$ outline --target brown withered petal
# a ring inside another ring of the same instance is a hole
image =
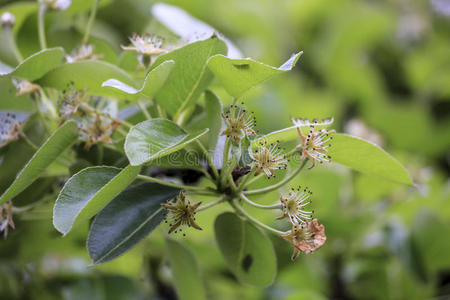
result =
[[[292,229],[289,233],[281,236],[291,243],[294,247],[294,252],[292,256],[292,260],[296,259],[300,252],[303,252],[307,254],[315,251],[324,245],[326,241],[325,229],[323,224],[319,226],[317,218],[312,220],[313,221],[308,222],[306,226],[301,227],[296,225]]]

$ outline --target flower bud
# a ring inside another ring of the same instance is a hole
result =
[[[8,28],[6,27],[12,28],[15,24],[16,20],[13,14],[9,12],[6,12],[1,15],[0,20],[1,26],[4,28]]]

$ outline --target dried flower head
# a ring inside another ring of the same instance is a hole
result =
[[[312,122],[307,119],[302,119],[298,118],[296,119],[292,119],[293,123],[297,126],[297,130],[301,140],[302,149],[303,153],[302,156],[302,160],[309,158],[312,160],[313,164],[310,168],[314,167],[317,161],[320,163],[329,162],[331,158],[327,153],[328,149],[331,145],[330,142],[333,138],[329,134],[335,131],[329,131],[325,129],[315,130],[317,126],[327,126],[333,122],[333,118],[324,119],[319,123],[317,119],[314,119]],[[301,128],[309,126],[310,129],[307,135],[303,135]]]
[[[294,247],[294,251],[292,256],[292,260],[296,259],[300,252],[307,254],[311,253],[323,246],[326,241],[325,229],[323,225],[319,225],[317,219],[313,219],[313,220],[302,226],[294,225],[292,229],[286,234],[281,236],[285,239],[291,243]]]
[[[76,114],[81,103],[84,103],[88,101],[88,97],[86,94],[86,90],[82,90],[78,91],[74,89],[69,93],[64,93],[64,97],[62,102],[60,103],[59,108],[59,113],[63,120],[67,120],[71,116]]]
[[[222,135],[233,138],[233,140],[239,143],[241,139],[247,136],[256,136],[256,132],[252,129],[256,124],[256,120],[253,112],[249,113],[243,106],[232,105],[221,115],[224,120],[226,125],[226,129],[220,134]]]
[[[36,94],[40,92],[40,86],[36,84],[34,84],[26,80],[19,80],[13,79],[12,81],[16,88],[17,88],[17,92],[16,95],[19,96],[27,94]]]
[[[8,234],[9,228],[14,229],[15,229],[15,226],[13,220],[13,208],[11,200],[7,203],[3,203],[5,204],[0,205],[0,232],[3,232],[4,236],[4,238],[6,238]]]
[[[309,211],[303,210],[304,207],[311,203],[310,197],[312,193],[306,186],[303,190],[300,185],[297,189],[292,188],[287,196],[281,195],[280,198],[283,214],[283,215],[276,219],[288,218],[292,225],[304,225],[312,219],[312,215],[315,211]]]
[[[67,9],[72,4],[72,0],[39,0],[40,3],[46,5],[52,9],[57,10],[63,11]]]
[[[72,63],[80,61],[98,60],[102,58],[104,56],[100,55],[96,55],[95,52],[95,46],[82,44],[79,48],[72,51],[71,56],[67,55],[65,56],[67,63]]]
[[[163,204],[161,206],[170,211],[167,218],[170,220],[166,219],[166,223],[169,222],[170,229],[169,230],[169,234],[173,232],[177,233],[178,230],[182,231],[182,228],[178,229],[181,226],[185,226],[192,227],[199,230],[203,230],[195,221],[195,216],[197,208],[202,204],[199,202],[192,204],[186,199],[183,191],[182,190],[177,198],[175,203]],[[185,233],[182,234],[185,235]]]
[[[279,142],[269,144],[265,141],[263,142],[259,142],[258,149],[253,151],[251,155],[253,160],[253,164],[256,169],[255,176],[263,172],[267,175],[268,178],[275,177],[275,170],[287,168],[287,161],[286,155],[282,154],[283,149],[279,146]]]
[[[81,137],[87,140],[85,147],[90,148],[94,144],[101,142],[108,143],[112,143],[111,135],[114,131],[120,124],[120,122],[115,120],[111,120],[105,117],[100,116],[96,113],[95,118],[88,119],[88,124],[81,129],[83,136]]]
[[[0,148],[6,145],[12,141],[18,140],[22,132],[26,122],[20,122],[15,114],[7,112],[6,116],[0,118]]]
[[[13,14],[9,12],[6,12],[1,15],[0,20],[1,26],[4,28],[12,28],[15,24],[16,20],[14,15]]]
[[[147,34],[143,36],[133,33],[132,37],[129,38],[133,46],[120,46],[125,50],[129,50],[138,52],[140,54],[149,56],[154,55],[158,55],[166,52],[162,47],[163,39],[157,35],[153,35]]]

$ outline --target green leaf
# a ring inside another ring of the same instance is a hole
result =
[[[171,268],[174,278],[174,282],[177,293],[178,299],[183,300],[197,300],[206,299],[205,293],[199,267],[196,259],[192,251],[181,243],[171,238],[166,238],[167,251]]]
[[[190,134],[187,133],[172,121],[161,119],[155,119],[146,121],[140,123],[131,128],[126,138],[124,148],[131,165],[141,165],[155,159],[160,158],[183,148],[188,144],[194,141],[207,133],[209,129],[205,129],[201,131]]]
[[[36,109],[32,99],[28,95],[24,95],[18,96],[16,94],[17,90],[10,78],[0,78],[0,92],[1,96],[0,105],[0,110],[17,111],[32,112]]]
[[[88,252],[94,264],[99,264],[104,263],[118,257],[128,251],[157,227],[166,216],[167,211],[161,207],[161,204],[174,197],[179,193],[179,189],[177,189],[152,183],[144,183],[129,187],[112,200],[104,209],[100,211],[94,220],[91,227],[87,243]]]
[[[68,88],[72,84],[75,89],[80,90],[87,88],[87,93],[90,94],[104,96],[109,96],[123,98],[127,98],[123,92],[117,89],[105,88],[102,87],[102,83],[111,78],[115,78],[123,82],[128,85],[134,85],[133,79],[123,70],[112,64],[102,61],[82,61],[63,65],[62,65],[52,70],[37,82],[43,86],[64,90]]]
[[[333,138],[332,145],[329,149],[329,154],[332,158],[332,161],[346,166],[366,174],[375,175],[396,182],[413,186],[411,179],[403,166],[393,157],[378,146],[362,139],[344,134],[333,134]]]
[[[395,182],[409,185],[413,185],[412,181],[404,167],[398,161],[385,151],[378,146],[362,139],[345,134],[335,133],[333,135],[332,145],[329,149],[329,154],[332,158],[330,161],[341,164],[366,174],[381,177]],[[255,147],[260,140],[265,140],[269,142],[273,142],[277,140],[282,141],[291,141],[297,139],[301,143],[295,126],[294,126],[267,134],[252,142],[252,147]]]
[[[220,100],[216,94],[209,90],[205,90],[204,97],[205,107],[204,112],[198,115],[193,117],[191,121],[188,123],[187,128],[191,131],[199,130],[205,128],[210,128],[208,135],[208,139],[203,141],[207,144],[209,149],[212,154],[216,147],[221,129],[222,125],[222,119],[221,115],[222,111],[222,104]]]
[[[15,68],[10,70],[0,69],[0,76],[11,76],[24,79],[31,81],[37,80],[56,67],[60,64],[64,55],[64,50],[59,47],[57,48],[46,49],[36,53],[32,55],[27,58]]]
[[[270,285],[273,281],[275,277],[277,268],[276,258],[272,243],[266,235],[252,224],[243,220],[235,214],[227,212],[218,216],[215,222],[215,229],[216,241],[225,260],[230,268],[241,282],[261,287]]]
[[[60,192],[55,204],[53,214],[53,223],[55,228],[65,236],[78,221],[89,219],[97,213],[133,181],[139,173],[141,168],[137,167],[129,166],[122,170],[114,167],[100,166],[102,167],[89,167],[77,173],[68,180]]]
[[[152,67],[153,69],[166,61],[171,60],[175,61],[175,66],[164,86],[157,94],[155,99],[166,111],[166,112],[176,120],[180,117],[184,110],[195,104],[195,102],[203,91],[214,77],[207,67],[207,61],[213,55],[226,52],[226,44],[216,36],[214,34],[211,38],[190,44],[163,55],[159,56]]]
[[[107,81],[103,82],[102,87],[107,87],[119,90],[123,92],[130,99],[137,99],[141,95],[145,96],[151,100],[160,89],[166,81],[169,75],[174,67],[175,62],[171,60],[164,62],[149,72],[144,81],[143,85],[140,89],[136,89],[116,79],[108,79]]]
[[[0,198],[0,204],[10,200],[21,192],[34,182],[58,156],[73,144],[78,138],[78,128],[76,122],[71,121],[66,123],[56,130],[38,150],[17,176],[13,183],[11,185],[3,194]]]
[[[295,65],[297,61],[303,52],[299,52],[291,57],[291,58],[278,68],[267,65],[249,58],[243,59],[231,59],[223,55],[216,55],[210,58],[208,62],[208,66],[211,70],[219,79],[229,94],[234,97],[237,98],[241,97],[244,93],[274,76],[291,70]]]
[[[17,33],[21,27],[23,23],[28,17],[30,15],[37,11],[38,6],[36,1],[32,1],[34,2],[19,2],[13,3],[3,6],[0,10],[0,17],[4,12],[9,12],[13,14],[15,18],[15,24],[13,28],[13,33]]]

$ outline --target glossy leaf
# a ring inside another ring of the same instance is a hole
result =
[[[38,83],[43,86],[64,90],[73,84],[74,89],[81,90],[87,88],[87,93],[95,95],[119,97],[124,98],[124,93],[116,89],[104,88],[102,87],[102,83],[111,78],[115,78],[128,85],[134,85],[133,80],[130,75],[123,70],[112,64],[102,61],[82,61],[63,65],[62,65],[54,69],[41,78]]]
[[[229,267],[241,282],[261,287],[270,285],[273,281],[275,277],[277,268],[276,258],[272,243],[266,235],[252,224],[243,220],[235,214],[227,212],[218,216],[215,222],[215,230],[216,240],[223,256]]]
[[[59,47],[57,48],[45,49],[34,54],[25,59],[23,62],[13,69],[8,70],[6,69],[0,69],[0,76],[10,76],[25,79],[31,81],[37,80],[56,67],[60,64],[64,55],[64,50]]]
[[[34,182],[58,156],[73,144],[78,138],[78,128],[76,123],[72,121],[66,123],[56,130],[38,150],[20,172],[12,184],[4,193],[0,198],[0,204],[10,200],[21,192]]]
[[[128,251],[157,227],[165,217],[167,213],[161,206],[161,204],[174,197],[179,193],[179,189],[177,189],[152,183],[145,183],[129,187],[112,200],[105,208],[98,213],[93,222],[90,231],[87,244],[89,254],[92,259],[94,264],[99,264],[104,263],[118,257]]]
[[[185,11],[178,7],[163,3],[156,3],[152,8],[152,13],[156,19],[157,19],[169,29],[183,39],[192,42],[206,38],[217,32],[213,27],[191,16]],[[228,48],[228,52],[227,56],[231,58],[242,58],[243,56],[239,49],[228,39],[222,35],[219,37],[224,40]]]
[[[60,192],[55,204],[53,214],[53,223],[55,228],[64,235],[68,233],[77,221],[89,219],[97,213],[133,181],[140,172],[140,167],[129,166],[122,170],[114,167],[101,166],[99,167],[89,167],[77,173],[68,180]]]
[[[170,238],[166,238],[167,251],[171,268],[174,278],[174,282],[177,293],[178,299],[183,300],[197,300],[206,299],[205,293],[199,267],[196,259],[192,251],[180,242]]]
[[[142,95],[150,99],[152,99],[159,90],[163,85],[167,79],[174,66],[175,62],[170,60],[164,62],[160,65],[148,73],[144,81],[143,85],[140,89],[136,89],[116,79],[108,79],[107,81],[103,82],[102,87],[106,87],[116,89],[121,91],[128,96],[129,99],[135,99]]]
[[[175,61],[175,66],[168,79],[161,90],[156,94],[156,100],[167,113],[177,120],[184,111],[184,110],[195,104],[195,102],[213,78],[212,74],[207,67],[207,61],[213,55],[226,52],[226,44],[216,36],[214,34],[211,38],[190,44],[158,57],[152,67],[154,69],[166,61],[171,60]]]
[[[404,167],[394,158],[380,147],[362,139],[345,134],[335,133],[333,135],[332,145],[329,149],[329,154],[332,158],[332,162],[341,164],[366,174],[373,175],[399,183],[413,185],[412,181]],[[282,141],[291,141],[297,139],[301,143],[295,126],[270,133],[254,141],[252,144],[253,148],[259,140],[265,140],[269,142],[273,142],[277,140]]]
[[[237,98],[241,96],[246,92],[251,89],[276,75],[289,71],[293,68],[303,52],[299,52],[293,56],[281,66],[278,68],[267,65],[249,58],[243,59],[231,59],[223,55],[216,55],[210,58],[208,62],[208,66],[214,74],[214,75],[218,77],[228,93],[232,96]]]
[[[208,148],[211,153],[215,150],[222,127],[222,119],[221,115],[222,111],[222,104],[220,100],[216,94],[209,90],[206,90],[204,94],[204,105],[205,103],[204,111],[196,116],[193,116],[192,120],[187,124],[187,128],[191,131],[199,130],[205,128],[211,128],[206,138],[202,138],[203,142],[208,145]]]
[[[413,185],[412,181],[404,167],[393,157],[378,146],[362,139],[344,134],[333,134],[333,138],[332,147],[330,147],[329,152],[332,158],[332,161],[346,166],[361,172],[364,173],[378,176],[392,181],[409,185]]]
[[[126,138],[124,148],[131,165],[141,165],[155,159],[163,157],[178,150],[179,150],[208,132],[208,128],[191,134],[187,133],[173,122],[163,119],[154,119],[152,120],[144,121],[131,128]]]

